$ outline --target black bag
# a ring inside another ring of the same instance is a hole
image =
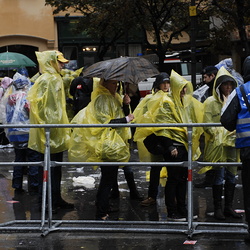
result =
[[[72,82],[70,86],[70,93],[73,97],[73,109],[75,112],[75,114],[88,105],[88,104],[91,100],[91,94],[93,90],[93,79],[91,78],[83,77],[79,76],[81,77],[76,77]]]
[[[164,144],[164,140],[163,136],[156,136],[154,133],[146,137],[143,141],[144,144],[148,151],[152,154],[156,155],[160,155],[165,154],[167,150],[166,149]]]

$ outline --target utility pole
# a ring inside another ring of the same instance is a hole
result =
[[[197,12],[195,4],[195,0],[191,0],[191,4],[189,8],[189,13],[191,20],[191,42],[190,40],[191,46],[191,80],[195,91],[196,87],[196,22]]]

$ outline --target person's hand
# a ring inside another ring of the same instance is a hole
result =
[[[127,122],[129,122],[133,120],[134,119],[134,115],[132,114],[130,114],[127,116],[126,117]]]
[[[173,149],[171,152],[171,156],[176,157],[177,157],[178,153],[178,152],[177,148]]]
[[[123,98],[123,102],[125,105],[129,105],[131,101],[131,100],[128,94],[125,94]]]

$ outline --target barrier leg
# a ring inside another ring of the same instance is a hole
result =
[[[192,175],[193,177],[192,170],[192,127],[188,127],[188,237],[190,237],[191,239],[193,232],[193,190]]]

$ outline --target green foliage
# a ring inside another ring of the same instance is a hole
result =
[[[221,19],[223,28],[228,31],[228,33],[232,32],[236,30],[238,31],[241,43],[242,51],[243,52],[241,56],[245,57],[245,56],[249,55],[250,51],[249,45],[247,41],[247,36],[245,28],[245,26],[250,24],[250,4],[249,0],[213,0],[212,3],[215,7],[215,12],[212,13]],[[220,27],[216,30],[218,31],[222,28]]]
[[[147,47],[151,48],[159,57],[162,61],[166,52],[171,49],[173,38],[178,39],[184,30],[190,34],[190,30],[191,19],[189,15],[189,11],[190,1],[180,0],[111,0],[107,1],[103,0],[46,0],[46,4],[54,7],[54,14],[63,11],[67,14],[73,11],[82,14],[77,27],[77,32],[82,32],[95,39],[99,39],[100,43],[99,48],[100,59],[106,52],[110,46],[114,45],[117,39],[129,34],[130,30],[141,29],[144,33]],[[230,48],[228,41],[230,41],[229,35],[233,30],[238,29],[242,37],[244,34],[242,33],[243,25],[250,23],[250,0],[199,0],[194,2],[197,9],[196,25],[195,29],[199,37],[210,40],[211,46],[216,52],[220,50],[224,51],[225,47]],[[151,31],[156,45],[152,45],[147,39],[147,31]],[[210,34],[208,29],[215,19],[210,18],[215,16],[217,21],[220,20],[221,25],[214,24]]]

